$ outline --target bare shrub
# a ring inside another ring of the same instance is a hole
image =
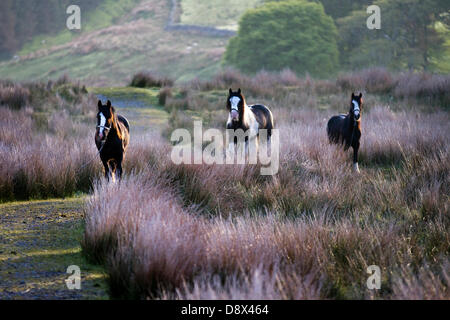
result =
[[[4,105],[8,106],[13,109],[20,109],[25,106],[26,106],[29,101],[30,97],[30,91],[26,88],[18,84],[0,84],[0,105]]]
[[[163,87],[159,90],[158,101],[159,105],[165,106],[166,104],[167,99],[172,97],[172,89],[169,87]]]
[[[2,162],[0,169],[0,201],[19,199],[62,197],[71,195],[78,191],[87,192],[100,171],[99,161],[94,161],[97,152],[91,135],[85,134],[90,131],[87,125],[73,119],[72,114],[79,117],[92,115],[93,103],[92,99],[80,84],[69,84],[66,79],[57,82],[71,90],[71,98],[60,95],[60,88],[53,83],[7,84],[14,89],[21,88],[27,92],[27,107],[20,110],[14,110],[13,106],[0,108],[0,158]]]
[[[177,290],[175,294],[168,292],[162,293],[162,299],[204,300],[270,300],[291,299],[295,300],[320,299],[321,282],[317,280],[317,276],[311,275],[301,277],[294,271],[281,274],[274,273],[270,273],[260,268],[256,268],[247,276],[237,273],[227,277],[224,282],[218,275],[211,275],[209,278],[204,276],[194,280],[192,284],[186,284]]]
[[[111,288],[113,292],[126,292],[134,294],[151,294],[160,282],[168,286],[180,284],[185,277],[190,277],[198,265],[200,250],[193,254],[195,243],[202,240],[197,236],[202,224],[194,224],[192,217],[183,213],[183,209],[164,183],[164,179],[157,175],[153,176],[147,174],[144,179],[131,175],[123,179],[120,184],[115,185],[104,183],[97,185],[92,196],[86,205],[86,228],[83,247],[89,256],[101,261],[110,254],[111,282]],[[121,270],[121,266],[132,266],[132,272],[136,275],[116,273]],[[131,193],[135,198],[132,205],[128,204]],[[136,249],[129,252],[130,246]]]
[[[72,194],[76,191],[89,191],[91,180],[95,178],[100,170],[99,163],[90,161],[95,157],[96,152],[91,139],[86,137],[82,138],[71,132],[76,127],[68,126],[57,126],[57,135],[42,133],[36,134],[31,116],[25,112],[18,113],[2,108],[0,112],[1,116],[0,123],[0,158],[2,162],[0,184],[2,200],[57,197],[63,197]],[[86,132],[86,126],[79,127]]]
[[[130,83],[130,86],[135,87],[143,88],[160,87],[169,87],[173,86],[174,82],[171,78],[163,77],[151,72],[141,72],[134,75]]]
[[[423,73],[406,73],[399,76],[398,84],[394,92],[395,96],[401,98],[410,100],[413,99],[421,99],[428,103],[439,103],[446,107],[450,107],[450,76],[440,75],[435,75]]]
[[[450,104],[450,77],[447,75],[439,75],[424,73],[419,73],[409,72],[397,74],[393,74],[382,68],[371,68],[352,73],[342,74],[337,78],[336,83],[343,91],[359,91],[378,94],[388,94],[397,98],[410,101],[418,101],[424,103],[436,103],[448,108]]]
[[[450,275],[448,274],[449,266],[448,261],[443,263],[441,270],[438,270],[438,274],[434,272],[426,265],[420,268],[418,272],[416,272],[405,266],[402,269],[400,273],[395,280],[393,298],[403,300],[407,299],[410,300],[448,300],[450,296]]]
[[[363,91],[371,93],[391,93],[396,85],[396,79],[392,76],[390,72],[383,68],[372,68],[346,74],[342,74],[337,78],[336,83],[342,90],[350,92],[353,91]]]

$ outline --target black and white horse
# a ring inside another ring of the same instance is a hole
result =
[[[248,145],[249,141],[255,142],[257,147],[259,138],[259,131],[262,129],[266,129],[268,142],[270,142],[272,131],[274,127],[274,122],[272,113],[266,106],[259,104],[248,106],[240,88],[234,93],[230,87],[227,102],[227,109],[229,113],[228,119],[225,128],[235,130],[241,129],[249,134],[245,136],[246,146]],[[230,141],[230,145],[234,143],[235,146],[237,143],[237,139],[235,136],[234,141]]]
[[[344,144],[344,150],[348,150],[350,146],[353,148],[353,167],[356,172],[359,172],[358,159],[358,151],[360,146],[361,130],[361,114],[363,102],[362,93],[357,96],[352,93],[350,107],[349,111],[347,115],[344,114],[332,117],[328,122],[327,131],[330,143],[340,144]]]
[[[99,99],[98,103],[97,126],[95,136],[95,142],[99,152],[105,171],[105,176],[109,181],[110,175],[114,180],[117,173],[117,179],[120,179],[122,174],[122,164],[129,141],[129,124],[126,118],[116,114],[115,110],[108,99],[106,106]]]

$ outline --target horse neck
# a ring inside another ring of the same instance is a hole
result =
[[[242,123],[244,126],[248,126],[250,124],[248,123],[249,117],[249,113],[250,111],[248,106],[244,98],[243,102],[242,115],[240,115],[241,120],[242,118]]]
[[[122,139],[121,130],[120,132],[117,116],[118,115],[114,114],[112,116],[112,123],[111,130],[110,134],[114,134],[120,139]]]
[[[360,113],[360,117],[357,121],[356,119],[354,125],[356,130],[356,128],[360,130],[361,130],[361,119],[362,117]]]
[[[362,128],[360,127],[361,123],[361,115],[360,118],[357,120],[355,120],[351,115],[351,113],[350,112],[347,116],[349,123],[348,127],[348,131],[352,133],[354,130]]]

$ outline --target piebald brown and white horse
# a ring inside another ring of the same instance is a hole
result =
[[[358,151],[360,146],[361,130],[361,114],[363,101],[361,92],[358,96],[352,93],[349,111],[347,115],[344,114],[332,117],[328,122],[327,131],[330,143],[340,144],[344,144],[344,150],[348,150],[350,146],[353,148],[353,167],[356,172],[359,172],[358,159]]]
[[[100,100],[98,102],[97,125],[95,136],[95,142],[99,152],[105,171],[105,177],[109,180],[110,176],[114,180],[117,173],[117,178],[120,179],[122,175],[122,164],[129,141],[129,124],[126,118],[116,114],[116,112],[109,99],[104,106]]]
[[[271,132],[274,127],[274,122],[272,113],[266,106],[259,104],[247,105],[244,95],[242,93],[240,88],[235,93],[230,87],[227,102],[227,109],[229,113],[228,119],[225,128],[235,130],[241,129],[245,132],[249,132],[248,136],[244,137],[247,145],[249,140],[253,140],[257,145],[259,138],[259,131],[262,129],[266,129],[268,142],[270,142],[272,132]],[[234,143],[235,146],[237,143],[237,139],[235,136],[234,141],[230,141],[230,145]]]

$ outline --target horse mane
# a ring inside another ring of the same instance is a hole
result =
[[[114,109],[112,109],[112,126],[116,131],[118,138],[122,140],[122,133],[120,129],[118,124],[118,120],[117,115]]]
[[[245,96],[241,93],[242,101],[243,106],[242,109],[242,121],[244,124],[245,119],[245,115],[247,103],[246,102]]]
[[[244,104],[246,104],[246,100],[244,95],[242,93],[240,94],[242,98]]]

